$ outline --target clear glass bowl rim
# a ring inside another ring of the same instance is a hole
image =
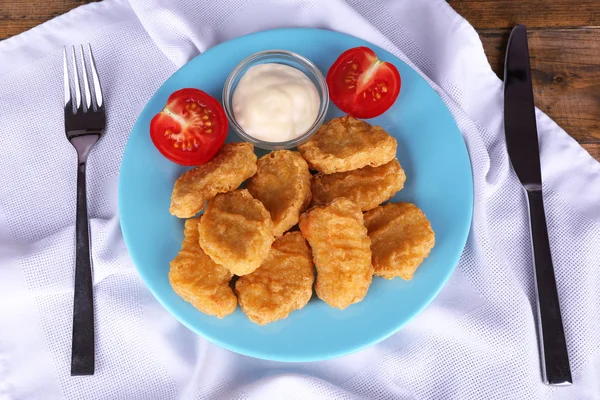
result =
[[[287,149],[295,147],[307,141],[313,136],[323,123],[328,110],[329,100],[329,95],[326,80],[319,68],[311,61],[305,57],[291,51],[275,49],[259,52],[247,57],[238,64],[231,72],[227,78],[223,87],[222,100],[225,112],[230,124],[241,138],[261,148],[270,150],[275,149]],[[289,59],[300,64],[310,72],[318,83],[317,88],[319,92],[321,101],[318,114],[316,119],[312,126],[303,134],[291,140],[279,142],[270,142],[261,140],[247,134],[244,130],[237,122],[234,115],[231,102],[232,93],[234,89],[233,84],[247,68],[251,66],[258,61],[262,61],[279,56]]]

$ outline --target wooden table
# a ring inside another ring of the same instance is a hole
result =
[[[529,40],[536,104],[587,149],[600,162],[600,0],[449,0],[450,4],[476,28],[480,35],[487,55],[494,71],[501,77],[506,43],[511,27],[518,23],[525,23],[529,30]],[[94,0],[28,0],[22,1],[0,0],[0,40],[19,33],[78,6]]]
[[[449,3],[475,27],[479,33],[492,68],[501,77],[503,73],[503,60],[510,29],[519,22],[528,26],[531,63],[534,80],[534,89],[537,106],[552,118],[596,158],[600,162],[600,0],[450,0]]]

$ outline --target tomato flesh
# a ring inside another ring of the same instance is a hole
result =
[[[400,92],[401,80],[399,72],[393,64],[379,60],[373,50],[367,47],[357,47],[348,50],[341,54],[329,70],[327,76],[327,82],[329,90],[330,98],[335,105],[347,114],[359,118],[372,118],[382,114],[390,108],[396,100]]]
[[[226,139],[228,127],[227,119],[220,103],[208,94],[198,89],[190,88],[185,88],[171,94],[164,108],[154,116],[150,124],[150,135],[155,146],[163,156],[178,164],[188,166],[195,166],[205,163],[214,157]]]

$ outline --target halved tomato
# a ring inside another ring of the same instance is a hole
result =
[[[348,50],[341,54],[329,70],[326,78],[329,90],[330,98],[336,106],[349,115],[359,118],[372,118],[382,114],[391,107],[397,98],[400,91],[401,83],[400,75],[396,67],[390,63],[380,61],[372,50],[367,47],[357,47]]]
[[[228,122],[221,104],[215,99],[203,91],[193,88],[185,88],[172,93],[162,111],[154,116],[150,124],[150,133],[153,143],[163,156],[178,164],[188,166],[196,166],[211,160],[222,146],[227,136]]]

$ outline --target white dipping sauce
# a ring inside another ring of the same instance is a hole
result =
[[[295,139],[308,131],[317,118],[320,106],[320,98],[317,89],[308,76],[298,69],[285,65],[274,63],[258,64],[249,68],[239,81],[233,94],[232,101],[234,115],[237,122],[247,134],[257,139],[269,142],[280,142]]]

